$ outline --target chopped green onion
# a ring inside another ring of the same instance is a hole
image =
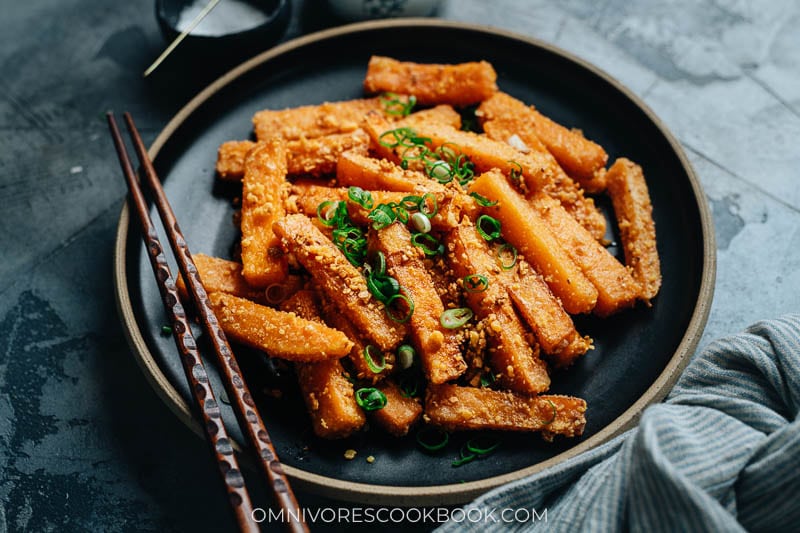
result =
[[[445,249],[444,245],[439,242],[436,238],[427,233],[416,233],[412,235],[411,240],[412,245],[421,249],[426,256],[433,256],[444,253]]]
[[[397,216],[392,208],[385,204],[380,204],[369,213],[368,217],[372,222],[373,229],[378,230],[382,229],[388,226],[396,220]]]
[[[467,445],[466,444],[461,447],[459,454],[459,458],[451,463],[452,467],[458,467],[468,463],[476,459],[478,455],[472,452],[467,449]]]
[[[485,374],[481,375],[480,379],[480,383],[481,387],[488,387],[492,385],[495,381],[495,377],[493,373],[487,373],[489,374]]]
[[[449,309],[443,312],[440,317],[440,322],[442,326],[448,329],[455,329],[460,327],[467,323],[472,318],[474,314],[472,310],[468,308],[457,308],[453,309]]]
[[[487,241],[491,241],[500,237],[501,233],[501,223],[496,219],[486,214],[479,216],[476,222],[476,228],[479,234]]]
[[[547,401],[551,406],[553,411],[551,419],[546,422],[543,423],[544,426],[549,425],[553,422],[555,421],[557,414],[557,410],[556,406],[552,401],[548,399]]]
[[[509,270],[513,268],[517,263],[518,253],[515,247],[509,243],[505,243],[499,248],[497,252],[497,256],[500,265],[503,270]],[[510,257],[510,259],[504,259],[504,257],[507,253]]]
[[[363,351],[363,355],[368,367],[373,373],[377,374],[381,372],[385,369],[385,354],[377,347],[370,344],[365,347]],[[379,356],[379,362],[376,362],[376,359],[371,352],[377,352],[377,356]]]
[[[420,204],[424,198],[414,195],[404,197],[401,201],[400,205],[410,212],[420,209]]]
[[[407,139],[411,137],[415,137],[416,133],[411,128],[396,128],[398,129],[389,130],[383,133],[379,137],[379,144],[389,148],[394,148],[400,146],[413,146],[413,144],[404,144]]]
[[[355,398],[358,405],[366,411],[373,411],[381,409],[386,406],[387,400],[385,394],[376,388],[371,387],[369,388],[360,388],[355,393]]]
[[[348,190],[348,196],[350,200],[356,203],[362,207],[366,209],[372,209],[374,202],[371,193],[362,189],[362,188],[355,186],[351,186]]]
[[[483,207],[491,207],[497,205],[498,201],[492,201],[476,192],[471,192],[469,195],[475,199],[476,203]]]
[[[417,432],[416,439],[419,445],[429,452],[434,452],[442,449],[449,443],[449,434],[439,429],[427,427]]]
[[[410,218],[411,224],[418,232],[423,233],[429,233],[431,230],[431,223],[429,218],[424,214],[420,212],[415,212]]]
[[[484,456],[490,454],[500,446],[500,441],[491,441],[485,445],[478,442],[478,438],[467,440],[466,447],[468,451],[475,454],[479,456]]]
[[[416,104],[417,100],[415,96],[411,96],[405,101],[398,95],[387,91],[380,100],[381,104],[384,106],[384,110],[387,114],[404,117],[409,115]]]
[[[422,196],[419,203],[418,207],[421,213],[430,218],[434,217],[438,212],[438,202],[435,195],[431,193],[427,193]]]
[[[399,323],[405,323],[410,319],[414,311],[414,303],[412,299],[402,294],[398,293],[389,298],[385,305],[385,309],[388,317],[392,320]],[[398,300],[405,302],[407,309],[406,313],[403,315],[396,315],[392,305]]]
[[[396,204],[389,205],[394,211],[397,220],[404,224],[408,222],[409,218],[409,213],[402,205]]]
[[[511,165],[517,168],[512,168],[509,172],[509,177],[514,183],[519,184],[523,173],[523,168],[518,162],[514,161],[508,161]]]
[[[387,304],[391,298],[399,293],[400,289],[400,285],[395,278],[386,276],[371,276],[367,278],[367,286],[369,291],[376,299],[382,303]]]
[[[453,179],[453,171],[450,165],[444,161],[436,161],[428,165],[426,169],[428,176],[435,179],[441,183],[447,183]]]
[[[336,225],[338,220],[336,216],[338,209],[339,201],[327,201],[320,203],[317,209],[317,214],[318,218],[323,225],[330,227]]]
[[[167,336],[173,333],[173,331],[172,327],[167,325],[163,325],[161,329],[161,334]]]
[[[477,274],[472,274],[463,278],[463,282],[464,288],[467,292],[476,293],[485,291],[489,285],[489,281],[487,277],[483,275]]]
[[[380,251],[376,251],[373,256],[374,264],[372,262],[370,265],[371,272],[373,276],[383,276],[386,271],[386,264],[385,255]]]
[[[403,344],[398,348],[397,357],[398,363],[401,369],[406,369],[410,368],[413,364],[415,355],[415,351],[413,347],[407,344]]]

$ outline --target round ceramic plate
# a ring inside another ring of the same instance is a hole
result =
[[[580,331],[593,337],[596,347],[566,372],[554,374],[552,392],[582,397],[589,403],[584,437],[547,443],[536,434],[502,435],[502,446],[490,457],[456,468],[450,466],[466,436],[455,435],[446,449],[434,455],[421,452],[413,436],[401,439],[385,437],[378,431],[364,432],[344,441],[322,441],[314,437],[300,397],[260,354],[240,351],[239,360],[252,391],[289,387],[280,399],[259,393],[261,411],[283,463],[296,484],[337,498],[379,504],[408,505],[461,503],[493,487],[525,476],[589,450],[635,424],[644,407],[665,396],[691,355],[704,328],[713,293],[715,253],[711,220],[701,188],[677,142],[644,104],[614,80],[596,68],[550,45],[491,29],[432,20],[399,20],[352,25],[311,35],[274,48],[241,65],[204,90],[173,118],[149,150],[193,252],[230,258],[236,238],[231,200],[236,191],[217,184],[214,174],[216,151],[221,142],[252,136],[251,116],[258,110],[362,97],[362,82],[369,56],[376,53],[413,61],[451,63],[484,59],[495,65],[499,87],[563,124],[579,128],[606,148],[611,160],[624,155],[643,165],[652,197],[664,283],[651,309],[643,306],[604,320],[581,316],[576,321]],[[129,211],[124,207],[119,222],[115,261],[116,289],[121,315],[134,353],[157,391],[183,422],[200,431],[190,412],[188,391],[172,339],[159,335],[165,316],[137,226],[130,226]],[[222,391],[214,365],[208,364],[216,390]],[[359,452],[355,460],[344,460],[343,453],[349,447]],[[224,419],[235,428],[233,412],[225,405]],[[371,465],[364,460],[371,455],[376,459]],[[242,442],[237,428],[231,431]]]

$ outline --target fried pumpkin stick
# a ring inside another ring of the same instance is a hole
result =
[[[464,224],[451,231],[447,237],[448,261],[456,276],[462,279],[473,274],[485,275],[489,281],[484,291],[476,292],[467,290],[465,294],[468,304],[475,314],[487,323],[485,330],[489,336],[491,366],[503,386],[527,394],[537,394],[548,390],[550,383],[546,365],[539,357],[539,347],[530,345],[525,336],[525,330],[514,312],[505,287],[500,279],[500,269],[494,256],[490,254],[489,249],[472,224]]]
[[[327,298],[333,301],[341,313],[345,314],[362,335],[385,351],[394,350],[404,337],[406,332],[405,326],[389,319],[384,310],[370,294],[364,277],[345,257],[339,249],[305,215],[293,214],[285,217],[273,225],[274,230],[285,247],[311,275],[317,286]]]
[[[661,284],[661,276],[660,263],[656,245],[655,224],[652,217],[652,206],[642,168],[628,159],[619,158],[607,172],[608,192],[612,200],[620,231],[626,263],[632,270],[633,276],[641,286],[641,298],[648,302],[658,294]]]
[[[555,434],[571,437],[582,435],[585,426],[586,401],[575,397],[555,395],[528,396],[506,391],[497,391],[487,388],[464,387],[450,384],[428,387],[425,402],[425,414],[430,424],[449,430],[496,430],[519,431],[540,431],[545,439],[550,440]]]
[[[344,369],[338,359],[313,363],[297,363],[295,367],[299,384],[312,424],[313,431],[317,436],[328,439],[345,438],[361,428],[366,423],[366,417],[355,400],[353,384],[346,378]],[[314,291],[299,291],[282,305],[282,309],[294,312],[306,319],[322,323],[317,296]]]

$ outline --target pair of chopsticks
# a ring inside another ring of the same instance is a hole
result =
[[[173,333],[185,374],[209,443],[228,495],[235,519],[241,531],[253,532],[261,530],[253,518],[253,506],[217,403],[178,294],[143,193],[113,114],[109,112],[107,116],[110,130],[130,194],[130,199],[139,220],[144,240],[166,311],[172,324]],[[204,330],[213,344],[222,373],[222,377],[240,423],[252,447],[256,451],[259,464],[267,478],[281,510],[288,529],[295,532],[307,532],[308,528],[302,520],[300,508],[275,452],[273,445],[226,338],[214,314],[185,240],[140,136],[129,113],[125,113],[124,118],[143,171],[143,178],[151,192],[181,274],[201,319]]]

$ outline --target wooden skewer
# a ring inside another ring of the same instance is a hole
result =
[[[206,6],[202,9],[190,23],[187,28],[180,33],[148,68],[144,72],[143,77],[146,77],[154,71],[166,58],[185,38],[216,6],[220,0],[210,0]]]
[[[216,319],[184,238],[139,134],[129,113],[125,113],[124,117],[143,171],[143,177],[150,189],[180,271],[200,316],[204,328],[214,347],[225,385],[245,434],[258,456],[258,461],[284,514],[288,531],[308,532],[295,496],[278,460],[272,443],[225,336]],[[109,125],[140,223],[151,261],[167,311],[175,325],[174,332],[186,374],[203,417],[204,425],[226,485],[237,522],[242,531],[258,531],[258,527],[252,519],[252,505],[215,400],[184,313],[143,195],[112,113],[107,114]],[[202,386],[196,389],[195,383]]]

